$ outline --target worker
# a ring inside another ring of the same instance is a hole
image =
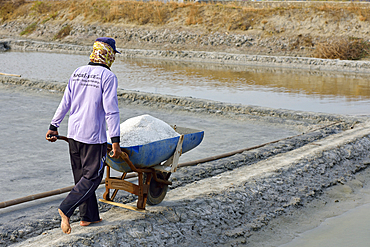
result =
[[[107,153],[107,137],[106,124],[108,128],[108,134],[112,142],[112,148],[111,157],[118,158],[121,154],[120,143],[120,121],[117,94],[117,90],[118,84],[116,75],[110,69],[117,53],[115,40],[108,37],[103,37],[96,39],[93,45],[93,50],[90,56],[90,61],[87,65],[77,68],[71,76],[65,90],[64,95],[52,119],[49,129],[46,134],[46,139],[51,142],[57,141],[58,128],[68,111],[70,111],[68,123],[68,138],[70,158],[75,185],[67,197],[63,200],[58,209],[61,219],[61,227],[64,233],[71,234],[70,217],[78,206],[81,219],[80,226],[87,226],[93,223],[97,223],[101,221],[95,191],[101,182],[104,171],[104,166]]]

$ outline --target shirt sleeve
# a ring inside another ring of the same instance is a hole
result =
[[[117,78],[114,74],[106,79],[103,83],[103,90],[102,94],[103,96],[103,106],[105,113],[108,130],[109,136],[112,140],[112,142],[120,142],[120,120],[118,104],[117,91],[118,83]]]
[[[71,92],[70,88],[71,78],[65,89],[65,91],[62,99],[57,109],[51,122],[51,125],[55,126],[57,129],[60,125],[60,124],[69,110],[71,106]]]

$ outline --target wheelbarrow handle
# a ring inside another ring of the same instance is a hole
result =
[[[58,135],[53,135],[49,134],[48,136],[49,138],[54,136],[58,139],[64,140],[64,141],[68,142],[68,138],[64,136]]]

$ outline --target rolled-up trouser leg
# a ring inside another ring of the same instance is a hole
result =
[[[67,217],[71,216],[76,208],[80,206],[80,214],[81,220],[92,222],[100,220],[97,201],[95,195],[95,191],[99,185],[102,179],[104,171],[104,163],[106,156],[107,144],[86,144],[69,139],[71,162],[74,178],[76,185],[61,204],[59,207]]]

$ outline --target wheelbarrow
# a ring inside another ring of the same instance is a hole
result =
[[[123,190],[138,196],[137,209],[145,209],[146,203],[150,205],[156,205],[163,201],[167,192],[168,186],[172,184],[169,180],[171,173],[176,172],[180,155],[194,148],[200,144],[204,136],[204,131],[194,130],[194,129],[172,126],[181,136],[161,140],[142,145],[127,147],[121,147],[122,155],[118,160],[107,155],[106,161],[106,173],[105,186],[106,190],[103,196],[104,200],[99,201],[109,203],[113,201],[119,190]],[[137,173],[138,181],[137,185],[124,179],[129,172]],[[122,173],[121,177],[111,177],[110,168]],[[112,148],[110,143],[108,143],[108,154],[111,152]],[[112,194],[109,193],[112,188],[114,190]]]

